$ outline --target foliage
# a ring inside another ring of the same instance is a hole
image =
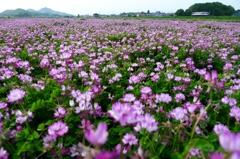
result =
[[[228,6],[223,4],[219,2],[211,2],[213,3],[208,2],[206,3],[196,3],[192,5],[187,9],[184,11],[181,9],[177,10],[177,12],[175,14],[179,16],[190,16],[192,12],[210,12],[210,15],[215,16],[230,16],[234,14],[235,10],[232,6],[228,5]]]
[[[229,22],[203,21],[169,21],[150,20],[90,19],[82,20],[74,19],[4,19],[0,26],[0,134],[0,158],[106,158],[107,155],[111,158],[180,158],[211,158],[215,152],[227,158],[239,151],[238,146],[230,146],[238,143],[240,130],[239,125],[240,68],[239,23]]]

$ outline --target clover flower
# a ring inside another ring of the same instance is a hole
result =
[[[66,116],[67,113],[65,108],[61,107],[57,107],[59,108],[56,110],[55,109],[54,117],[64,118],[62,117]]]
[[[62,136],[67,133],[69,129],[67,125],[65,125],[67,124],[61,121],[58,122],[56,122],[49,126],[48,130],[48,134],[55,137],[60,136]]]
[[[220,135],[224,132],[229,132],[230,131],[227,126],[224,125],[220,123],[221,124],[214,125],[213,131],[214,129],[215,134]]]
[[[107,140],[108,136],[107,128],[107,124],[105,123],[99,123],[97,129],[95,131],[92,129],[91,129],[86,132],[85,133],[85,137],[89,142],[95,146],[100,146],[104,144]]]
[[[126,146],[126,144],[133,145],[137,145],[138,144],[138,140],[134,134],[130,134],[128,133],[124,135],[122,141]]]
[[[23,99],[26,95],[26,93],[21,89],[15,89],[11,90],[9,95],[7,97],[7,101],[10,103],[16,103],[14,102],[18,103],[18,101]]]
[[[230,132],[230,131],[226,131],[222,133],[219,136],[219,142],[221,146],[221,147],[230,152],[236,152],[240,153],[240,133],[236,133],[236,134]]]
[[[3,147],[1,147],[0,152],[0,159],[8,159],[9,154],[8,153],[6,150],[5,151]]]

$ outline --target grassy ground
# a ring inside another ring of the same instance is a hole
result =
[[[232,16],[174,16],[176,17],[172,16],[167,16],[165,17],[118,17],[116,18],[133,19],[145,19],[162,20],[200,20],[221,21],[238,22],[240,22],[240,16],[234,16],[236,17]],[[111,17],[110,17],[108,18],[113,18]]]

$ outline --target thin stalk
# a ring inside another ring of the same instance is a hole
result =
[[[121,134],[120,133],[121,137],[120,137],[121,139],[120,159],[123,159],[125,157],[123,156],[123,142],[122,142],[122,139],[123,139],[123,131],[121,131]],[[123,129],[122,129],[123,130]]]
[[[146,136],[147,138],[150,142],[152,148],[154,152],[155,156],[157,156],[156,152],[151,141],[148,136]]]
[[[175,135],[173,146],[173,150],[174,148],[176,143],[177,137],[178,137],[181,126],[182,125],[179,125],[175,134]]]
[[[201,114],[200,115],[194,125],[192,130],[191,135],[190,142],[191,142],[194,136],[196,127],[199,123],[202,117],[207,110],[208,110],[212,103],[212,87],[210,87],[210,100],[208,104],[205,108],[203,113]]]

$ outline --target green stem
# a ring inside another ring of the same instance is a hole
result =
[[[151,141],[147,135],[146,137],[150,142],[152,148],[154,152],[155,156],[157,156],[156,152]]]
[[[200,115],[197,119],[197,120],[194,125],[192,130],[191,135],[190,142],[191,142],[194,136],[195,132],[195,130],[201,119],[205,112],[207,112],[208,108],[211,106],[212,100],[212,87],[210,87],[210,100],[208,104],[205,108],[202,114],[200,114]]]
[[[175,134],[175,135],[173,146],[173,150],[176,144],[177,139],[180,129],[181,125],[179,125]]]
[[[120,135],[122,136],[120,137],[121,141],[120,141],[121,142],[121,149],[120,149],[120,159],[123,159],[125,157],[123,156],[123,142],[122,142],[122,139],[123,139],[123,131],[122,130]],[[122,129],[123,130],[123,129]]]
[[[9,147],[9,151],[10,151],[12,152],[9,152],[13,154],[15,151],[15,149],[11,143],[6,139],[5,141],[4,139],[4,143]]]
[[[42,152],[41,154],[36,157],[37,158],[38,158],[44,154],[46,152]]]

